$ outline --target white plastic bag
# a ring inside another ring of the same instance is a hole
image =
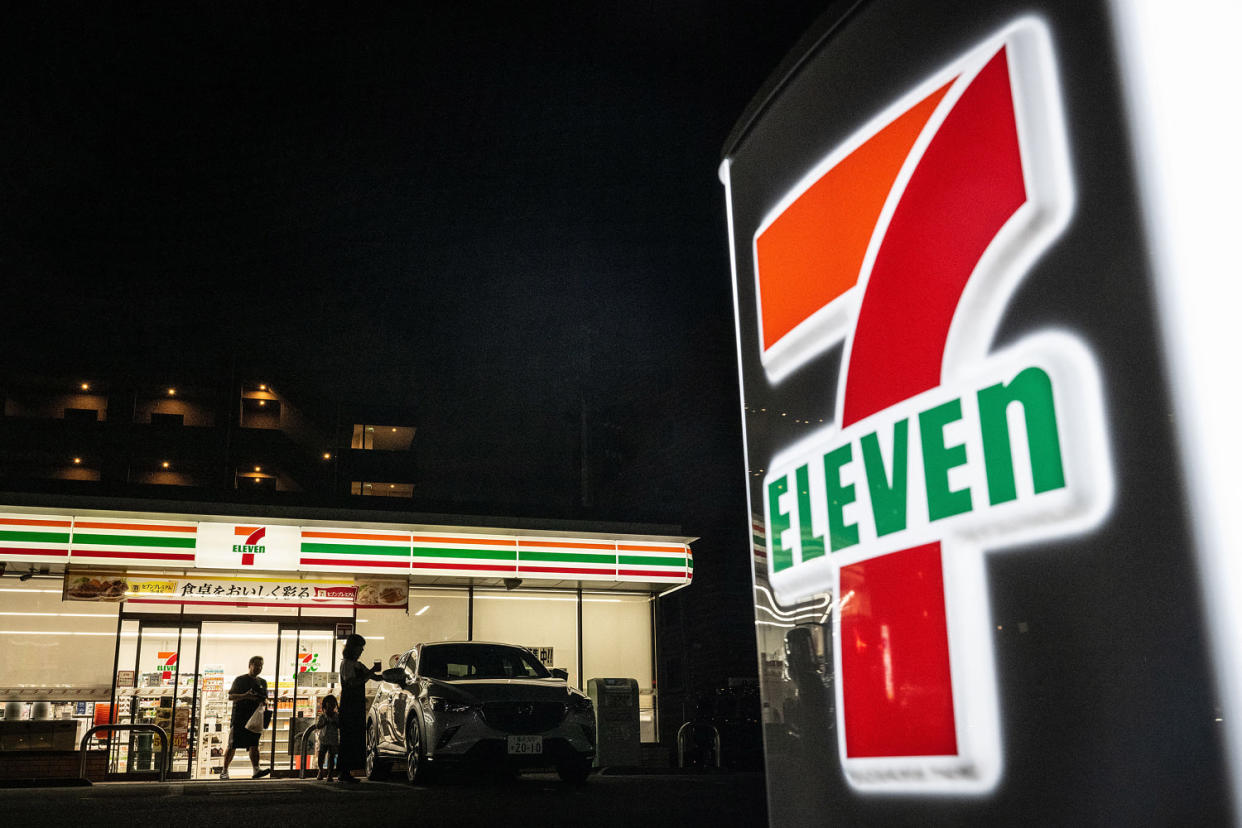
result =
[[[260,704],[255,710],[251,717],[247,721],[245,726],[247,730],[257,733],[262,733],[264,726],[264,708]]]

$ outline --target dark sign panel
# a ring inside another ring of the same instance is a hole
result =
[[[1210,603],[1203,601],[1184,456],[1179,453],[1153,267],[1124,98],[1117,28],[1106,4],[917,3],[876,1],[831,14],[734,132],[721,171],[728,198],[755,554],[755,599],[773,824],[1051,821],[1055,824],[1228,822],[1230,815],[1226,735],[1211,655]]]

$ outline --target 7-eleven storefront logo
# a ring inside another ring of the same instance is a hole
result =
[[[177,667],[178,652],[173,651],[157,651],[158,669],[161,675],[161,680],[171,680]]]
[[[829,348],[844,341],[834,423],[772,458],[763,485],[769,579],[779,600],[792,603],[826,591],[836,597],[834,658],[839,747],[847,778],[859,790],[982,792],[994,787],[1003,767],[984,553],[1084,531],[1100,521],[1111,505],[1112,483],[1099,378],[1089,349],[1068,331],[1046,330],[996,349],[992,340],[1011,296],[1031,264],[1066,226],[1074,205],[1051,43],[1043,23],[1023,18],[973,49],[871,121],[808,174],[763,221],[753,239],[762,363],[775,385]]]
[[[240,538],[244,538],[241,543],[233,544],[233,552],[240,554],[240,563],[244,566],[253,566],[255,562],[255,555],[266,553],[266,548],[261,543],[266,534],[266,527],[234,526],[234,534]]]

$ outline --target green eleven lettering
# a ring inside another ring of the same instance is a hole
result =
[[[901,418],[879,428],[891,429],[892,458],[886,464],[877,429],[858,437],[856,453],[853,440],[823,452],[824,487],[819,493],[812,490],[808,462],[800,465],[793,471],[797,505],[797,529],[803,562],[825,555],[824,536],[815,534],[810,523],[813,498],[817,493],[826,505],[829,550],[836,553],[860,542],[859,525],[846,521],[845,508],[857,500],[855,484],[842,482],[844,472],[859,455],[870,503],[870,517],[875,536],[882,537],[908,529],[910,418]],[[1028,367],[1008,382],[988,386],[976,393],[978,420],[970,422],[979,432],[988,505],[994,506],[1018,499],[1008,413],[1012,405],[1020,406],[1025,427],[1035,495],[1066,487],[1051,377],[1041,368]],[[970,512],[979,507],[968,486],[952,490],[949,480],[951,470],[970,464],[965,443],[946,444],[945,428],[964,419],[961,397],[942,402],[916,414],[928,519],[933,522]],[[768,482],[768,535],[774,572],[794,566],[793,549],[784,545],[784,534],[794,523],[790,512],[781,510],[781,497],[788,492],[788,474]]]

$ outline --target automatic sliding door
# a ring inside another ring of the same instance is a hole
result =
[[[313,766],[314,742],[313,737],[305,743],[307,755],[299,755],[299,748],[303,746],[300,737],[316,721],[322,696],[336,692],[336,650],[332,627],[323,625],[316,627],[304,623],[296,625],[281,625],[276,716],[272,750],[273,766],[276,770],[296,771],[304,765]]]
[[[276,676],[278,627],[277,623],[235,622],[205,622],[201,626],[200,670],[202,677],[198,711],[200,742],[195,771],[196,778],[205,779],[219,778],[228,746],[232,704],[226,696],[235,677],[246,673],[251,656],[260,656],[265,661],[260,676],[268,682],[269,702],[277,689]],[[229,767],[230,777],[247,778],[254,772],[246,749],[238,749]],[[266,731],[259,744],[262,767],[266,767],[271,733]]]
[[[169,773],[188,774],[194,745],[191,718],[197,681],[196,664],[197,630],[163,624],[140,624],[137,650],[135,687],[127,689],[129,722],[159,725],[171,738]],[[124,739],[125,749],[124,767],[127,772],[160,772],[159,760],[163,747],[161,736],[148,732],[130,732]]]

